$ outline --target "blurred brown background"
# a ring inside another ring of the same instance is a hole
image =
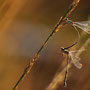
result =
[[[53,26],[56,24],[60,17],[64,15],[69,6],[72,2],[72,0],[0,0],[0,51],[0,90],[12,90],[13,87],[23,72],[29,61],[34,55],[48,36],[52,31]],[[45,90],[52,80],[58,68],[62,63],[63,59],[60,49],[61,46],[66,46],[72,44],[77,38],[77,34],[73,28],[69,25],[67,25],[67,26],[63,28],[53,37],[52,37],[47,45],[42,51],[40,55],[40,57],[34,66],[30,74],[29,73],[23,81],[22,81],[17,90]],[[90,62],[90,45],[88,45],[85,52],[80,56],[83,67],[81,70],[79,70],[73,66],[70,70],[70,77],[68,81],[68,87],[64,89],[63,82],[59,86],[56,90],[90,90]],[[90,15],[90,0],[81,0],[78,6],[75,10],[70,16],[70,18],[74,21],[84,21],[88,20],[88,16]],[[81,44],[83,44],[85,40],[90,36],[88,35],[82,40]],[[61,71],[64,67],[64,65],[61,69]]]

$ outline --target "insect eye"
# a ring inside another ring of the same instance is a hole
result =
[[[68,20],[68,18],[65,19]]]
[[[66,21],[68,21],[68,18],[65,18]]]
[[[63,46],[62,48],[61,46],[61,50],[64,50]]]

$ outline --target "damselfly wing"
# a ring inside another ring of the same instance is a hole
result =
[[[73,22],[73,26],[75,26],[83,30],[89,34],[90,34],[90,21],[84,21],[80,22]]]
[[[67,23],[71,24],[71,25],[79,28],[83,30],[89,34],[90,34],[90,21],[86,21],[78,22],[73,22],[73,21],[68,19],[67,17],[66,19],[64,20],[68,22]]]
[[[69,55],[72,61],[72,62],[75,66],[76,67],[79,69],[83,68],[82,67],[82,64],[80,62],[80,57],[78,57],[77,58],[76,53],[86,50],[84,49],[81,50],[69,51]]]

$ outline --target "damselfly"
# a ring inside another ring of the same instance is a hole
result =
[[[70,46],[65,48],[63,47],[61,47],[62,52],[65,54],[66,54],[67,58],[67,63],[65,76],[64,81],[64,85],[66,88],[67,84],[68,69],[69,61],[70,58],[72,62],[75,66],[76,67],[79,69],[83,68],[82,67],[82,64],[78,61],[80,61],[80,58],[76,56],[77,51],[78,52],[81,52],[82,50],[69,51],[69,47],[70,48],[76,45],[78,43],[76,42]]]
[[[68,23],[71,24],[76,30],[76,27],[81,28],[79,29],[83,30],[89,34],[90,34],[90,21],[86,21],[78,22],[73,22],[73,21],[68,19],[67,17],[64,21],[66,22],[64,23]]]

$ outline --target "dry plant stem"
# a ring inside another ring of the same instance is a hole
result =
[[[71,4],[69,9],[68,10],[62,18],[60,18],[59,22],[58,22],[49,36],[46,40],[38,51],[35,55],[33,59],[31,60],[30,61],[29,65],[26,67],[24,72],[21,76],[17,83],[16,84],[13,89],[14,90],[18,87],[19,84],[26,75],[28,73],[29,73],[37,59],[38,58],[41,51],[45,46],[50,38],[58,31],[56,30],[62,26],[63,25],[61,25],[64,19],[70,15],[70,14],[75,8],[78,4],[80,0],[74,0],[72,4]]]

